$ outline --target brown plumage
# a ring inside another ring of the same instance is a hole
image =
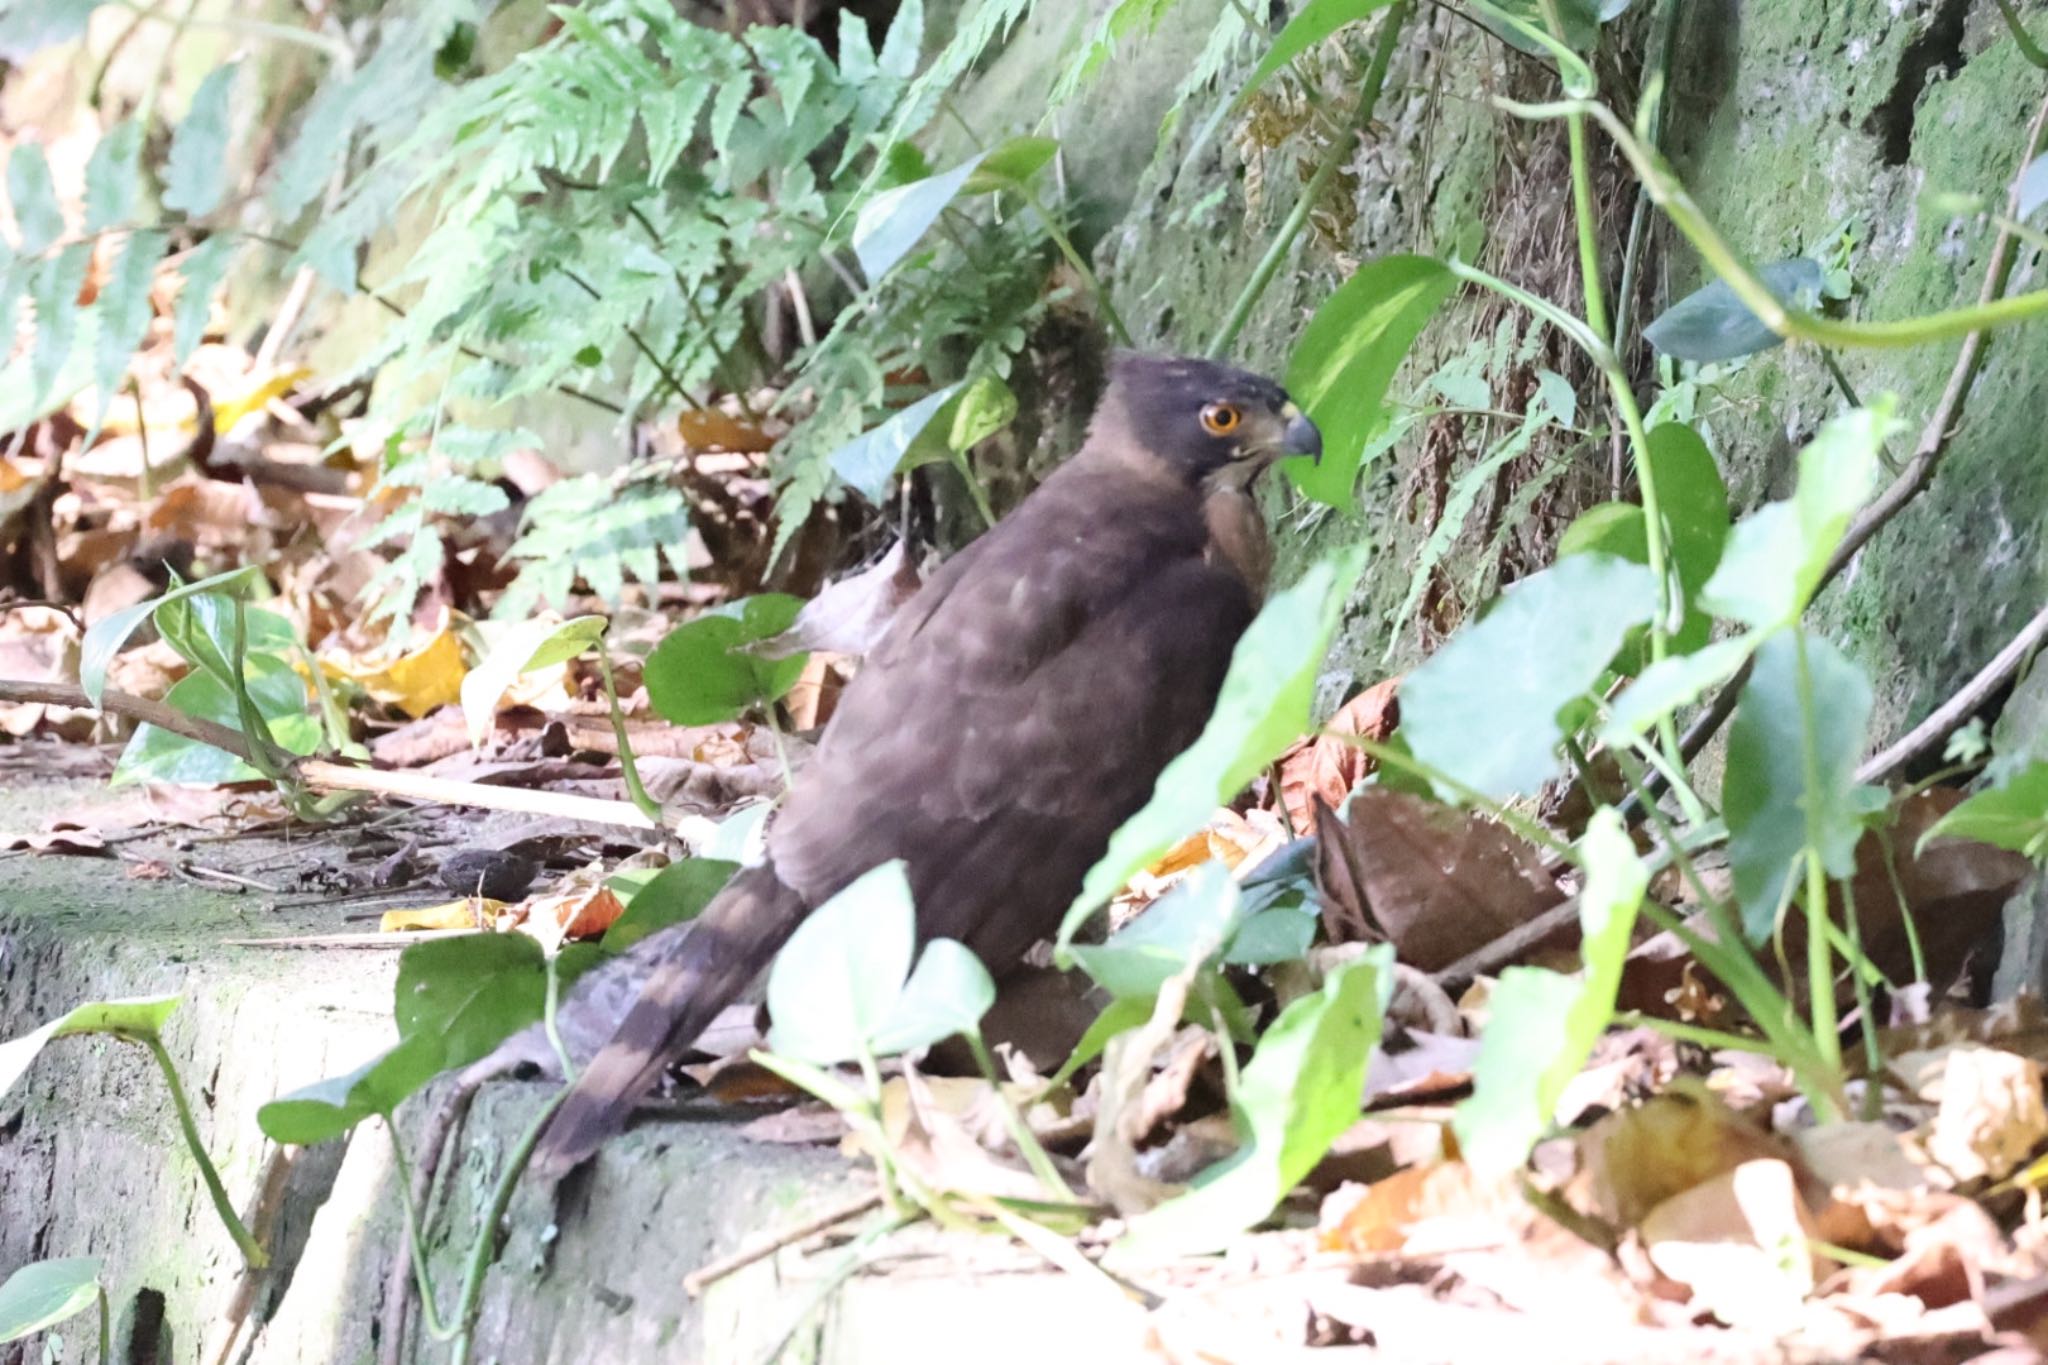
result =
[[[862,873],[895,857],[906,861],[921,940],[947,936],[965,942],[999,977],[1054,928],[1114,830],[1146,801],[1162,768],[1202,731],[1237,641],[1262,599],[1269,557],[1263,523],[1248,491],[1257,474],[1282,452],[1320,453],[1316,431],[1272,381],[1203,360],[1122,357],[1082,449],[1001,523],[942,567],[902,610],[845,694],[818,750],[768,832],[766,861],[740,872],[694,924],[678,929],[612,1040],[583,1073],[544,1138],[536,1162],[556,1175],[588,1158],[715,1016],[749,986],[807,914]]]

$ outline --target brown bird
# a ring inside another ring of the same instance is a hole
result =
[[[1054,929],[1116,829],[1148,799],[1161,770],[1203,730],[1237,642],[1263,597],[1271,553],[1251,484],[1282,453],[1321,454],[1318,430],[1271,380],[1204,360],[1120,356],[1082,449],[997,526],[953,558],[903,607],[853,682],[766,838],[766,860],[739,872],[697,920],[672,931],[625,1020],[573,1086],[535,1158],[545,1174],[571,1170],[622,1127],[632,1107],[721,1010],[748,988],[809,912],[875,865],[905,861],[921,941],[947,936],[967,944],[999,978]]]

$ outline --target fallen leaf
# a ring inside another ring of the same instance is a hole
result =
[[[923,576],[905,552],[905,542],[898,540],[876,565],[831,585],[803,605],[788,629],[747,646],[743,652],[769,659],[781,659],[805,651],[834,653],[859,659],[878,643],[899,610],[922,586]]]
[[[318,660],[329,676],[351,680],[363,687],[375,700],[395,706],[415,718],[459,699],[461,682],[466,673],[461,645],[453,630],[444,626],[417,645],[393,657],[377,653],[357,657],[341,651],[322,651]]]
[[[1294,833],[1307,834],[1315,832],[1313,804],[1319,799],[1332,807],[1340,807],[1356,786],[1377,769],[1377,762],[1356,745],[1337,737],[1348,735],[1383,741],[1393,733],[1399,722],[1399,677],[1380,682],[1343,705],[1320,728],[1320,733],[1299,742],[1280,757],[1280,798]]]
[[[1791,1166],[1781,1159],[1758,1159],[1741,1163],[1662,1202],[1646,1215],[1639,1230],[1651,1261],[1661,1273],[1690,1288],[1698,1305],[1729,1325],[1775,1332],[1796,1325],[1804,1298],[1812,1292],[1821,1268],[1811,1247],[1817,1236]]]
[[[379,919],[379,932],[392,933],[427,930],[474,929],[486,926],[507,908],[505,902],[484,898],[471,897],[416,909],[387,911]]]
[[[565,942],[597,938],[624,914],[624,905],[607,886],[599,885],[534,898],[527,902],[527,912],[521,926],[523,930],[537,939],[552,953]]]
[[[1930,1052],[1909,1053],[1891,1058],[1888,1065],[1910,1092],[1936,1106],[1936,1113],[1917,1135],[1929,1157],[1959,1183],[2000,1179],[2019,1167],[2048,1135],[2048,1109],[2043,1106],[2041,1066],[2029,1058],[1983,1045],[1956,1044]]]
[[[756,424],[741,421],[714,407],[685,409],[677,418],[678,433],[688,448],[701,451],[718,450],[751,454],[764,453],[772,448],[775,438]]]
[[[68,827],[51,829],[41,832],[0,835],[0,848],[50,854],[92,855],[106,852],[107,845],[105,837],[94,829]]]
[[[1652,1210],[1692,1188],[1722,1177],[1743,1164],[1760,1160],[1789,1161],[1794,1153],[1788,1143],[1737,1115],[1699,1085],[1680,1082],[1674,1089],[1604,1117],[1576,1136],[1579,1174],[1564,1192],[1572,1206],[1618,1233],[1640,1226]]]
[[[1401,961],[1424,971],[1438,971],[1562,901],[1566,896],[1544,870],[1541,853],[1499,823],[1388,788],[1369,786],[1356,792],[1345,819],[1331,818],[1327,826],[1342,833],[1361,904],[1325,909],[1326,923],[1377,925],[1395,945]]]
[[[1359,1255],[1408,1250],[1425,1229],[1433,1246],[1484,1245],[1517,1238],[1528,1217],[1528,1204],[1514,1176],[1481,1177],[1462,1161],[1452,1160],[1404,1171],[1369,1186],[1345,1185],[1324,1199],[1318,1218],[1317,1240],[1322,1249]]]

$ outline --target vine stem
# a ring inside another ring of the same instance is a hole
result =
[[[1802,722],[1803,760],[1807,797],[1804,802],[1806,831],[1805,880],[1809,1006],[1815,1040],[1830,1070],[1839,1073],[1841,1061],[1839,1030],[1835,1004],[1826,889],[1826,872],[1821,858],[1822,812],[1818,795],[1823,789],[1817,731],[1818,723],[1806,633],[1795,628],[1794,636],[1797,690]]]
[[[1065,259],[1076,272],[1103,315],[1104,320],[1125,347],[1135,346],[1132,336],[1095,273],[1075,246],[1065,228],[1051,212],[1027,182],[1017,179],[1010,185],[1035,212]]]
[[[218,1171],[208,1154],[177,1070],[161,1038],[152,1033],[141,1040],[154,1057],[166,1080],[183,1137],[197,1164],[214,1208],[250,1267],[261,1270],[269,1265],[267,1254],[242,1222],[230,1200]]]
[[[1328,147],[1304,189],[1235,300],[1229,313],[1204,350],[1206,358],[1221,358],[1238,339],[1256,305],[1280,269],[1332,179],[1355,150],[1383,92],[1392,54],[1413,6],[1412,0],[1396,0],[1382,21],[1373,55],[1349,124]]]
[[[601,683],[607,699],[609,716],[619,754],[622,778],[629,797],[635,806],[658,826],[663,822],[662,804],[651,796],[642,782],[631,746],[609,658],[609,651],[601,638],[596,647]]]
[[[510,1152],[473,1244],[454,1318],[456,1329],[449,1357],[449,1365],[466,1365],[470,1358],[476,1318],[486,1275],[496,1256],[499,1231],[519,1182],[545,1127],[571,1091],[566,1084],[551,1095]]]

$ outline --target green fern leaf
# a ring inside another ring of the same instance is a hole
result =
[[[467,478],[449,477],[432,480],[423,488],[421,500],[426,510],[435,514],[477,518],[493,515],[508,508],[511,500],[504,490],[494,485]]]
[[[111,269],[96,302],[98,324],[93,381],[98,393],[98,406],[94,421],[95,428],[105,417],[133,355],[145,337],[151,317],[150,292],[156,269],[165,252],[166,236],[159,230],[133,231]]]
[[[530,502],[526,512],[526,530],[510,550],[510,557],[523,562],[521,572],[493,613],[500,618],[517,617],[543,602],[563,604],[579,576],[608,601],[616,601],[629,566],[635,577],[648,582],[654,575],[643,572],[663,550],[678,566],[688,530],[687,506],[680,491],[653,481],[640,481],[615,489],[606,478],[590,475],[559,481]]]
[[[15,146],[8,159],[6,180],[11,208],[20,234],[20,248],[25,254],[36,255],[49,248],[65,231],[65,223],[43,147],[38,143],[24,142]]]
[[[4,239],[0,239],[0,342],[11,349],[19,324],[19,307],[28,279],[31,263],[20,259]]]
[[[276,165],[267,194],[268,206],[280,222],[294,220],[319,195],[342,165],[359,116],[359,97],[371,72],[365,71],[345,81],[323,81],[305,108],[297,132]]]
[[[79,323],[78,295],[83,285],[91,253],[90,242],[77,242],[37,263],[28,285],[35,312],[35,337],[30,370],[38,403],[50,395],[70,356]]]
[[[96,143],[85,172],[85,229],[90,232],[125,224],[134,217],[139,194],[139,159],[142,142],[141,125],[131,118],[118,124]]]
[[[239,64],[231,62],[213,70],[202,82],[173,137],[165,167],[162,200],[165,207],[195,219],[213,213],[225,196],[227,185],[228,120],[232,89]]]
[[[180,267],[181,285],[173,310],[174,365],[181,369],[203,339],[211,315],[213,296],[233,259],[238,243],[235,237],[222,233],[211,236],[185,257]]]

